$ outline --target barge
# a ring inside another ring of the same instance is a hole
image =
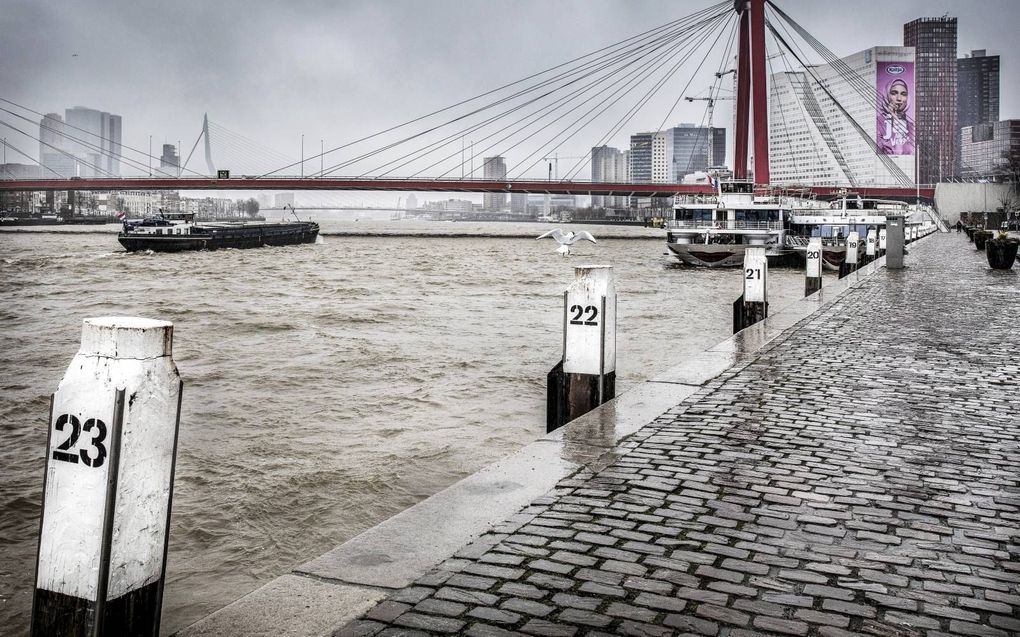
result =
[[[233,248],[238,249],[315,243],[320,228],[317,223],[308,221],[269,223],[252,223],[238,222],[197,224],[194,219],[194,213],[162,213],[140,220],[124,221],[123,231],[118,234],[118,241],[130,252],[140,251],[171,252]]]

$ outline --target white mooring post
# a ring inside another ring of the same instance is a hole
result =
[[[809,296],[822,288],[822,237],[810,237],[806,252],[806,265],[805,296]]]
[[[878,231],[878,241],[876,246],[877,250],[876,252],[877,256],[883,256],[886,254],[887,246],[887,232],[886,228],[883,228]]]
[[[105,317],[84,320],[81,345],[51,399],[42,517],[31,625],[32,636],[158,635],[164,579],[182,385],[172,354],[173,327],[171,322],[126,317]]]
[[[748,247],[745,251],[742,273],[743,286],[743,294],[733,303],[733,332],[735,333],[766,318],[768,314],[767,287],[768,266],[765,247]]]
[[[878,245],[878,238],[879,234],[875,228],[869,228],[866,240],[866,264],[874,261],[877,255]]]
[[[860,244],[859,232],[854,231],[849,233],[847,238],[845,259],[841,265],[839,275],[841,279],[850,273],[856,271],[858,262],[858,252]]]
[[[575,279],[564,294],[563,322],[564,328],[562,361],[548,374],[547,417],[548,433],[615,397],[616,333],[616,309],[617,301],[612,266],[601,265],[575,267]]]

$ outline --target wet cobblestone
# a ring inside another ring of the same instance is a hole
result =
[[[599,473],[579,472],[525,510],[533,517],[524,526],[482,539],[334,635],[418,634],[637,635],[1020,635],[1020,323],[1020,274],[992,271],[961,234],[936,235],[912,248],[905,271],[880,271],[793,328],[749,362],[733,368],[620,444],[624,455]]]

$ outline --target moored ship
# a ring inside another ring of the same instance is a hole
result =
[[[796,253],[785,245],[785,232],[789,222],[791,202],[781,197],[761,197],[754,194],[754,183],[740,181],[725,181],[717,184],[716,196],[702,195],[678,198],[674,208],[674,218],[666,222],[667,236],[667,247],[672,254],[685,264],[708,267],[734,267],[742,264],[746,248],[750,246],[765,247],[769,264],[778,265],[796,258]]]
[[[211,250],[227,248],[241,249],[268,246],[281,246],[315,242],[319,231],[318,223],[307,221],[268,223],[211,223],[199,224],[195,222],[193,213],[160,213],[159,215],[139,220],[125,221],[123,230],[118,236],[118,240],[129,252],[149,250],[159,252],[173,252],[193,250]]]
[[[770,265],[793,265],[804,262],[804,253],[810,237],[821,237],[823,242],[823,264],[827,269],[838,270],[846,257],[846,240],[851,232],[857,232],[862,240],[859,250],[864,250],[863,240],[870,230],[880,231],[885,227],[887,215],[904,216],[907,231],[926,233],[935,228],[935,216],[929,208],[893,201],[866,199],[848,193],[831,202],[800,196],[795,191],[756,194],[754,183],[739,181],[725,181],[717,184],[717,194],[678,197],[674,207],[674,218],[666,223],[668,248],[671,254],[685,264],[707,267],[734,267],[742,265],[745,249],[750,246],[764,247]]]

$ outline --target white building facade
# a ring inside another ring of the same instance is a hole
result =
[[[813,66],[810,73],[804,71],[782,72],[771,76],[769,127],[770,178],[773,184],[843,186],[902,185],[903,179],[914,182],[915,160],[913,117],[915,97],[914,74],[915,52],[913,47],[872,47],[841,59],[856,80],[852,83],[845,80],[834,64]],[[899,93],[896,121],[883,115],[890,107],[889,90]]]

